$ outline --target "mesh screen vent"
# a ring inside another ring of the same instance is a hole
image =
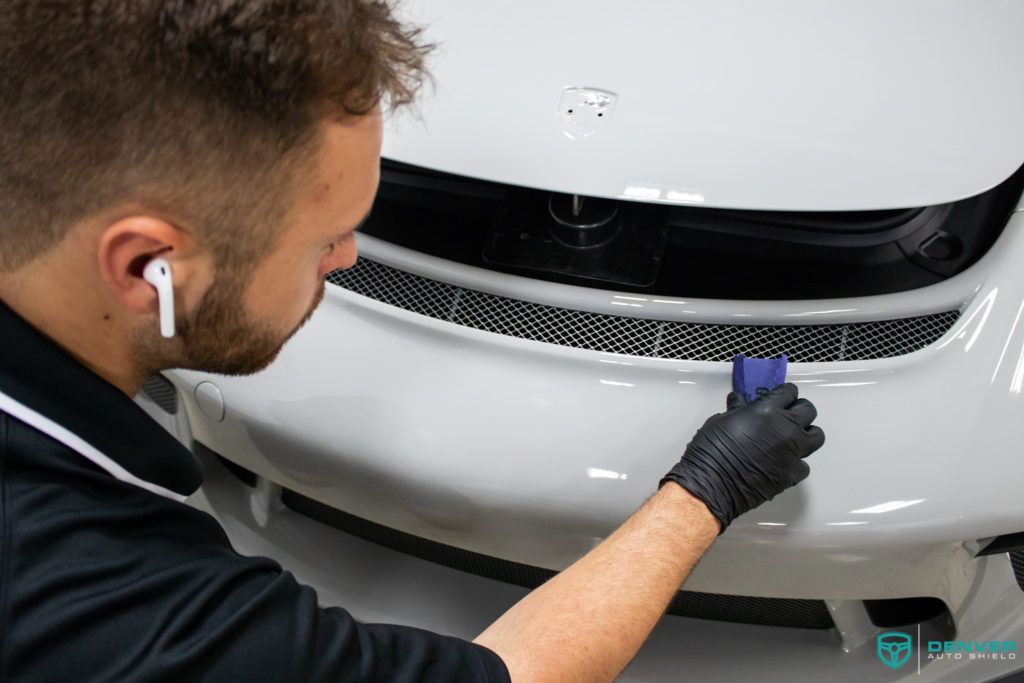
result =
[[[361,257],[353,268],[328,274],[326,281],[372,299],[423,315],[483,331],[569,347],[645,357],[724,362],[739,353],[757,357],[775,357],[785,352],[792,362],[827,362],[868,360],[898,356],[920,350],[941,338],[959,318],[959,310],[907,318],[859,323],[788,326],[748,326],[660,321],[571,310],[465,289],[393,268]]]
[[[177,396],[177,392],[175,386],[168,380],[161,375],[155,374],[147,379],[142,385],[141,390],[163,410],[168,413],[172,414],[176,414],[178,409]]]
[[[501,559],[436,542],[375,523],[323,504],[285,488],[282,493],[282,503],[296,512],[352,535],[402,553],[472,574],[528,588],[535,588],[555,575],[552,570]],[[666,613],[673,615],[738,623],[816,629],[828,629],[834,626],[824,601],[807,599],[787,599],[723,595],[678,590]]]
[[[1017,550],[1009,553],[1010,558],[1017,583],[1021,590],[1024,591],[1024,550]]]

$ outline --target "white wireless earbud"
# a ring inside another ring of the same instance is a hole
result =
[[[153,259],[144,267],[143,278],[155,287],[158,297],[161,335],[166,338],[172,338],[175,334],[174,296],[172,272],[170,265],[165,259],[157,257]]]

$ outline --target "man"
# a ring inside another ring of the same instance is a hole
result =
[[[443,680],[592,681],[613,679],[635,654],[694,563],[732,519],[808,476],[804,458],[824,443],[812,405],[787,384],[751,404],[730,394],[726,412],[710,417],[645,506],[596,549],[528,596],[471,643],[406,627],[360,624],[341,608],[320,609],[315,594],[270,560],[237,556],[213,518],[181,503],[202,481],[197,461],[130,401],[147,375],[174,366],[236,375],[264,369],[315,308],[324,293],[323,275],[356,261],[353,233],[369,211],[378,184],[382,104],[409,104],[423,76],[427,51],[418,32],[399,23],[386,3],[368,0],[4,0],[0,5],[0,604],[0,680]],[[168,262],[172,279],[177,332],[171,339],[160,335],[158,294],[143,272],[157,257]]]

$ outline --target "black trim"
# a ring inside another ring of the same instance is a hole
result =
[[[923,639],[944,640],[952,640],[956,635],[956,624],[944,601],[931,597],[911,597],[909,598],[883,599],[871,599],[863,601],[870,619],[874,625],[886,629],[906,627],[921,624]]]
[[[556,574],[553,570],[497,558],[426,539],[378,524],[326,505],[286,488],[282,493],[282,502],[295,512],[349,534],[405,554],[468,573],[528,588],[536,588]],[[831,629],[834,625],[823,600],[786,599],[713,594],[679,590],[670,605],[666,614],[688,617],[749,624],[812,629]]]
[[[206,446],[197,440],[192,440],[192,449],[195,454],[201,456],[208,456],[216,460],[234,477],[249,488],[255,488],[258,481],[258,475],[251,471],[229,460]]]
[[[1024,167],[988,191],[952,203],[863,211],[774,211],[684,207],[637,201],[619,202],[620,212],[631,216],[617,237],[598,247],[561,250],[546,209],[552,192],[442,173],[385,159],[382,163],[382,182],[373,213],[362,230],[367,234],[410,249],[468,265],[578,286],[687,298],[789,300],[866,296],[906,291],[930,285],[963,271],[987,252],[1003,230],[1024,186]],[[622,250],[642,233],[653,236],[639,252]]]
[[[995,538],[977,553],[977,557],[998,554],[1024,549],[1024,532],[1002,535]]]

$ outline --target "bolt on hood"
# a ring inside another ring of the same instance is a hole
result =
[[[1024,90],[1019,84],[1024,58],[1024,3],[1007,0],[815,2],[807,1],[638,0],[630,3],[566,0],[556,3],[419,0],[405,6],[412,20],[428,26],[427,38],[441,44],[433,62],[437,90],[424,93],[417,116],[405,112],[390,122],[383,153],[388,158],[452,173],[565,193],[715,207],[780,210],[867,210],[941,204],[977,194],[1003,181],[1024,162]]]

